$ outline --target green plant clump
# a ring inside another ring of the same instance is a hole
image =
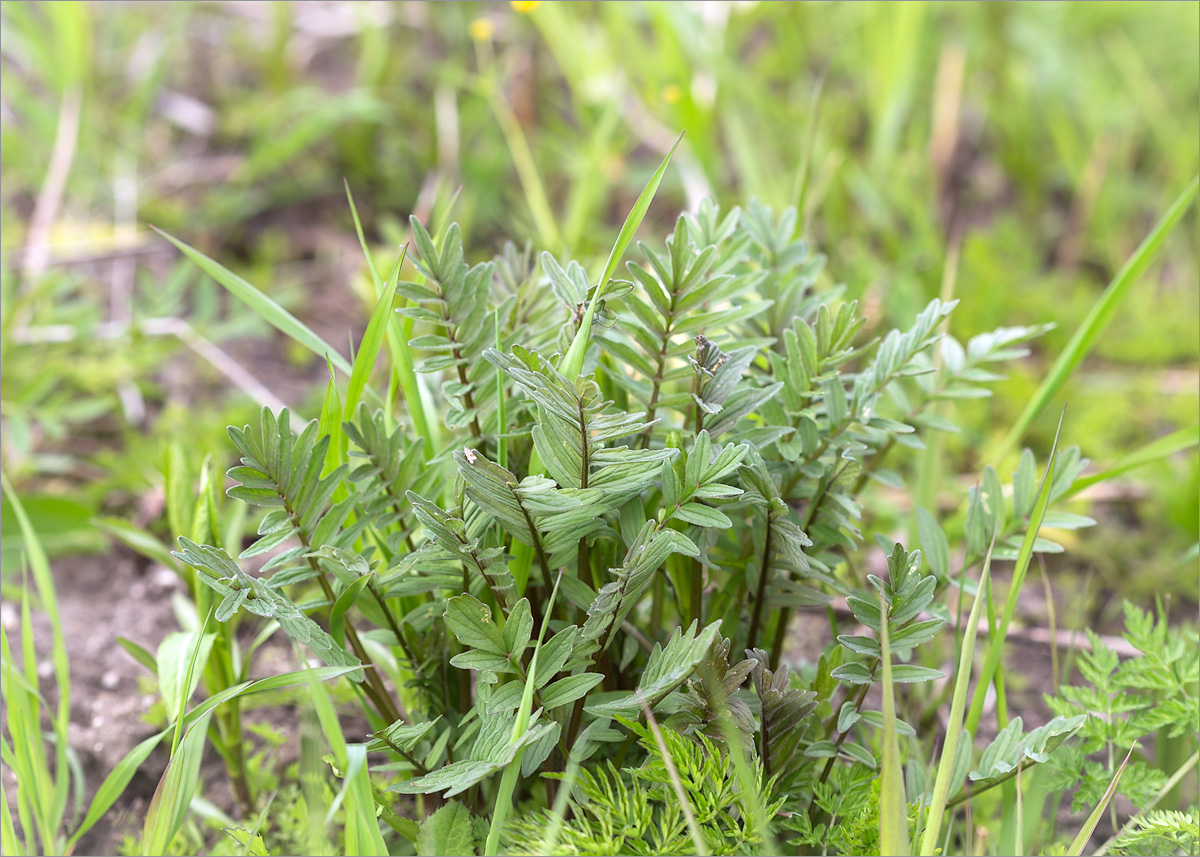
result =
[[[654,854],[831,853],[952,852],[972,846],[958,806],[1001,815],[1000,847],[1024,848],[1056,839],[1039,809],[1084,778],[1074,804],[1105,808],[1123,772],[1126,794],[1148,809],[1168,783],[1167,757],[1118,766],[1121,755],[1156,731],[1175,740],[1194,709],[1195,664],[1149,617],[1130,611],[1132,639],[1146,659],[1117,671],[1097,638],[1080,669],[1097,691],[1065,687],[1050,722],[1028,732],[1007,711],[1001,647],[1031,554],[1063,550],[1038,530],[1087,527],[1092,519],[1051,508],[1072,495],[1087,462],[1076,449],[1053,449],[1039,480],[1034,453],[1024,451],[1007,486],[990,465],[958,514],[915,508],[919,548],[893,542],[862,504],[868,485],[900,490],[931,433],[956,431],[945,402],[987,396],[999,363],[1019,358],[1046,326],[1004,328],[960,342],[943,332],[955,301],[932,300],[907,327],[863,341],[860,308],[820,277],[825,260],[799,238],[796,211],[777,214],[757,203],[724,213],[710,202],[679,218],[663,246],[639,245],[623,279],[613,277],[664,168],[659,170],[619,237],[602,276],[594,281],[580,264],[509,248],[493,262],[468,263],[457,224],[432,234],[412,219],[414,278],[375,275],[379,303],[343,388],[331,378],[319,422],[264,409],[260,424],[228,431],[241,458],[229,496],[263,508],[255,539],[239,556],[182,537],[177,555],[213,593],[210,622],[249,613],[275,623],[303,649],[349,678],[372,731],[368,743],[345,743],[328,692],[310,683],[345,809],[345,852]],[[821,616],[835,636],[814,665],[789,668],[789,631],[800,614]],[[1121,835],[1115,849],[1147,841],[1184,842],[1189,817],[1156,813]],[[992,562],[1016,561],[1007,600],[998,611],[989,574]],[[977,621],[985,605],[991,629],[967,711]],[[934,717],[953,687],[940,681],[955,661],[949,744],[943,753]],[[977,752],[971,736],[990,729],[983,702],[995,690],[996,740]],[[275,323],[317,351],[321,340],[282,310]],[[381,349],[392,357],[385,388],[367,384]],[[1152,704],[1156,709],[1117,722],[1113,714]],[[193,648],[194,670],[204,670],[208,649]],[[245,298],[254,288],[240,279],[229,286]],[[204,259],[218,279],[233,275]]]

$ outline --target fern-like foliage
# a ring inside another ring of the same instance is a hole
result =
[[[513,577],[503,560],[503,551],[497,547],[484,547],[480,541],[484,527],[477,522],[472,527],[463,517],[445,510],[410,491],[407,496],[413,507],[416,516],[431,538],[427,545],[437,551],[427,551],[423,557],[412,554],[407,562],[412,568],[425,560],[448,556],[456,559],[486,582],[498,602],[510,606],[515,603]]]
[[[674,450],[639,450],[613,442],[634,436],[649,427],[642,414],[613,411],[610,402],[603,399],[595,382],[588,380],[570,381],[559,373],[547,360],[518,346],[508,356],[491,349],[486,354],[487,359],[505,371],[538,407],[537,423],[531,431],[535,446],[549,474],[562,488],[601,489],[609,508],[614,508],[649,485],[658,471],[658,463],[674,456]]]
[[[759,731],[759,756],[768,777],[785,778],[803,762],[797,751],[808,726],[807,719],[817,707],[816,692],[792,688],[789,678],[789,671],[786,664],[771,670],[767,653],[760,649],[747,652],[753,662],[751,674],[761,708]]]
[[[695,846],[674,788],[682,782],[710,853],[761,851],[785,806],[802,847],[844,852],[877,847],[878,792],[870,792],[882,715],[865,705],[879,672],[881,630],[887,622],[896,683],[925,683],[941,675],[924,651],[948,619],[951,542],[933,510],[917,510],[922,551],[888,545],[888,575],[860,578],[864,491],[873,482],[897,488],[928,432],[955,430],[947,401],[987,395],[1000,361],[1014,359],[1044,327],[1005,328],[961,342],[943,334],[953,304],[934,300],[906,325],[864,342],[861,308],[818,279],[824,262],[798,235],[796,211],[774,212],[759,203],[726,212],[707,202],[677,220],[665,242],[641,244],[624,280],[609,280],[600,299],[584,265],[508,245],[495,261],[469,265],[457,225],[434,236],[413,219],[415,279],[397,283],[411,348],[427,353],[419,383],[399,385],[443,408],[448,433],[416,438],[403,404],[381,392],[343,423],[337,381],[329,383],[320,421],[295,430],[286,411],[229,433],[241,459],[229,496],[263,508],[256,539],[238,559],[265,558],[261,573],[251,574],[217,548],[182,541],[179,556],[220,596],[219,620],[241,610],[271,619],[328,662],[364,666],[357,676],[377,716],[369,749],[391,756],[401,793],[494,795],[486,779],[517,762],[524,777],[581,769],[564,818],[534,811],[508,830],[514,850],[584,853],[687,853]],[[1130,614],[1130,637],[1145,655],[1139,668],[1119,664],[1097,646],[1081,665],[1096,691],[1066,688],[1056,701],[1061,718],[1026,735],[1011,727],[978,758],[965,740],[954,767],[974,790],[1000,783],[1014,765],[1042,764],[1083,795],[1104,779],[1093,752],[1195,722],[1195,661],[1156,625]],[[993,531],[998,560],[1018,550],[1038,494],[1035,461],[1027,451],[1006,486],[990,467],[969,497],[963,565],[979,563]],[[843,597],[864,633],[842,628],[814,666],[790,669],[785,658],[792,613]],[[414,841],[473,843],[471,811],[459,806],[422,825]],[[1121,788],[1137,803],[1164,781],[1146,757],[1129,766]],[[1065,498],[1087,460],[1070,449],[1058,456],[1051,501]],[[1092,520],[1050,509],[1044,523],[1055,528],[1087,527]],[[536,710],[526,729],[512,733],[527,694]],[[662,743],[647,730],[650,712],[664,726]],[[733,769],[743,749],[752,783]],[[928,792],[913,775],[909,798]],[[1035,551],[1060,549],[1039,537]]]
[[[1190,806],[1185,812],[1155,810],[1132,820],[1123,829],[1109,848],[1109,853],[1116,855],[1157,855],[1172,854],[1195,855],[1200,854],[1200,810]]]
[[[418,370],[427,373],[453,370],[458,380],[444,382],[443,392],[453,404],[446,414],[446,426],[452,429],[469,426],[475,438],[482,439],[481,416],[476,400],[480,381],[472,376],[471,368],[489,342],[488,335],[494,333],[494,324],[484,324],[488,313],[488,296],[494,273],[493,262],[469,266],[464,259],[461,233],[456,223],[450,226],[438,249],[425,227],[413,216],[410,223],[417,253],[413,261],[427,283],[401,282],[396,291],[420,305],[402,308],[401,312],[408,317],[440,327],[441,333],[422,334],[409,343],[414,348],[437,355],[424,361]]]
[[[331,636],[305,614],[287,597],[261,580],[242,571],[223,550],[209,546],[200,546],[181,536],[180,543],[182,550],[173,554],[181,561],[200,572],[200,579],[222,598],[214,614],[217,621],[226,621],[240,609],[277,622],[282,630],[298,643],[309,648],[330,666],[352,666],[360,664],[359,660],[335,641]],[[361,673],[355,675],[361,680]]]
[[[667,728],[660,729],[662,746],[644,726],[625,720],[648,758],[644,766],[619,770],[611,764],[581,769],[567,804],[568,815],[559,819],[547,808],[514,821],[507,830],[508,854],[665,855],[698,853],[671,781],[678,776],[707,853],[717,855],[759,853],[771,830],[756,829],[750,800],[759,800],[764,818],[773,819],[783,803],[765,798],[771,790],[761,767],[752,771],[753,796],[744,791],[734,769],[732,758],[702,734],[694,742]]]
[[[1126,639],[1142,654],[1123,662],[1098,634],[1088,630],[1090,650],[1079,653],[1079,673],[1085,684],[1063,684],[1055,695],[1046,695],[1047,705],[1060,717],[1083,717],[1082,743],[1056,759],[1055,786],[1077,789],[1071,805],[1078,808],[1093,805],[1104,793],[1113,777],[1109,749],[1120,748],[1123,752],[1155,733],[1167,739],[1194,734],[1200,713],[1196,690],[1200,677],[1200,642],[1194,629],[1170,627],[1165,616],[1158,617],[1125,602]],[[1168,774],[1139,753],[1129,762],[1117,788],[1125,796],[1137,807],[1146,806],[1164,787]]]
[[[611,640],[614,629],[618,628],[641,599],[646,587],[655,573],[673,552],[696,557],[699,549],[678,531],[659,527],[653,522],[646,522],[629,548],[622,566],[614,570],[615,579],[603,587],[588,611],[587,619],[582,628],[583,639],[593,643],[602,652]]]
[[[631,262],[628,268],[640,290],[631,292],[618,304],[626,321],[617,331],[599,337],[605,348],[639,373],[640,379],[622,374],[615,379],[634,399],[644,404],[652,421],[660,409],[686,410],[691,396],[688,392],[664,393],[667,388],[691,375],[686,358],[693,345],[692,339],[703,332],[728,327],[767,309],[769,301],[733,301],[734,296],[748,294],[762,278],[762,273],[747,271],[733,273],[749,239],[736,230],[738,214],[736,208],[707,236],[694,217],[682,214],[666,244],[666,252],[660,253],[643,244],[638,245],[647,266]],[[700,215],[706,218],[717,216],[710,203]],[[651,436],[647,427],[645,441]]]
[[[758,662],[753,658],[746,658],[732,665],[728,662],[732,641],[727,638],[713,643],[706,658],[697,665],[694,678],[687,680],[683,697],[679,702],[679,710],[667,720],[667,725],[683,735],[701,733],[714,743],[725,744],[730,738],[725,724],[730,723],[736,728],[746,750],[752,749],[752,737],[756,730],[755,719],[746,701],[737,694]]]

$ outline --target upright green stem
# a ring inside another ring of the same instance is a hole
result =
[[[771,515],[769,508],[766,514],[766,524],[763,555],[754,600],[754,605],[747,640],[747,648],[753,649],[756,645],[761,621],[766,592],[767,582],[770,571],[770,558],[773,547],[772,541],[773,531]]]

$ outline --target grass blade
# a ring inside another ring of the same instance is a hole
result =
[[[344,177],[343,181],[358,239],[373,279],[377,293],[381,290],[383,282],[367,244],[364,231],[361,222],[348,182]]]
[[[887,605],[880,594],[881,621],[882,700],[883,734],[879,820],[879,840],[880,854],[903,857],[911,852],[908,834],[907,805],[896,723],[895,699],[890,650]]]
[[[520,180],[525,199],[538,231],[543,246],[557,250],[561,247],[561,236],[547,196],[539,175],[525,135],[519,121],[505,97],[494,81],[489,79],[481,82],[481,87],[503,133]]]
[[[520,774],[525,748],[521,747],[504,771],[496,794],[492,819],[485,845],[484,854],[490,857],[499,853],[499,839],[513,802],[513,797]],[[529,727],[538,668],[538,659],[553,610],[561,575],[557,577],[546,605],[542,623],[531,660],[521,701],[510,738],[514,744],[520,740]]]
[[[1089,354],[1128,292],[1150,265],[1167,236],[1196,200],[1200,177],[1193,179],[1118,272],[1088,313],[1006,437],[995,460],[1001,459],[1019,440],[1029,426],[1061,388],[1083,359]]]
[[[207,727],[212,715],[210,710],[197,720],[187,731],[167,766],[150,804],[143,832],[143,855],[168,854],[168,847],[185,820],[197,784],[207,736]]]
[[[1073,495],[1093,485],[1097,484],[1158,460],[1197,446],[1200,442],[1200,425],[1178,430],[1170,434],[1155,440],[1140,449],[1121,458],[1104,471],[1077,479],[1067,492],[1067,496]]]
[[[645,216],[674,153],[682,139],[682,133],[649,180],[627,217],[609,255],[602,275],[597,282],[593,298],[589,302],[576,336],[562,362],[560,370],[569,380],[581,375],[585,353],[591,336],[591,329],[596,307],[602,298],[608,282],[615,272],[620,261]]]
[[[6,477],[0,472],[0,487],[17,519],[26,557],[42,606],[51,626],[51,652],[55,679],[58,690],[58,702],[52,720],[55,742],[53,776],[49,772],[46,756],[46,747],[41,734],[38,698],[28,697],[30,747],[18,746],[14,736],[14,749],[18,754],[37,753],[38,768],[42,773],[37,789],[39,803],[43,808],[38,819],[43,840],[43,850],[48,853],[58,849],[57,834],[65,813],[71,780],[68,767],[68,729],[70,717],[71,689],[69,666],[53,577],[47,556],[36,531],[22,503]],[[32,670],[31,679],[36,681],[36,655],[34,651],[31,633],[32,624],[26,615],[21,625],[26,669]],[[22,827],[29,837],[29,826],[22,821]],[[23,602],[23,610],[28,613],[28,603]]]
[[[697,823],[694,810],[683,786],[669,749],[666,744],[659,726],[649,705],[643,700],[642,709],[647,719],[647,725],[656,742],[668,772],[672,787],[684,815],[691,839],[698,855],[706,857],[711,853]]]
[[[4,787],[4,778],[0,778],[0,847],[6,855],[21,855],[25,853],[18,840],[9,805],[6,791]]]
[[[387,325],[387,340],[393,364],[393,374],[402,392],[411,419],[418,434],[426,438],[425,456],[428,461],[440,446],[440,428],[438,423],[429,421],[420,390],[419,381],[414,369],[414,361],[408,343],[411,335],[398,316],[391,315]],[[359,242],[373,279],[376,295],[382,296],[385,286],[371,255],[352,194],[347,181],[346,186],[347,197]],[[406,246],[404,252],[406,258]]]
[[[375,804],[366,757],[366,744],[353,744],[346,747],[348,762],[346,773],[346,799],[345,854],[367,857],[374,855],[385,855],[389,853],[381,833],[375,812]]]
[[[1200,752],[1195,752],[1189,759],[1185,761],[1165,783],[1154,798],[1140,807],[1139,811],[1135,815],[1128,819],[1122,829],[1126,828],[1136,820],[1144,817],[1156,807],[1161,800],[1169,794],[1175,787],[1200,761]],[[1095,857],[1102,857],[1114,843],[1122,831],[1118,830],[1094,852]]]
[[[1128,763],[1136,746],[1136,743],[1131,749],[1118,769],[1112,781],[1100,801],[1089,816],[1084,825],[1070,845],[1066,853],[1075,857],[1082,855],[1085,848],[1106,808],[1114,795]]]
[[[258,680],[242,682],[208,698],[193,708],[184,718],[184,724],[190,725],[224,702],[257,693],[281,689],[309,682],[311,677],[321,681],[333,679],[362,670],[362,666],[338,666],[336,667],[322,667],[285,673]]]
[[[288,311],[247,281],[199,251],[156,227],[151,227],[177,247],[180,251],[225,288],[245,303],[269,324],[319,356],[327,356],[337,368],[348,375],[352,374],[352,367],[338,351]]]
[[[138,769],[172,730],[168,729],[142,741],[127,753],[108,775],[99,787],[79,828],[73,833],[68,841],[65,853],[70,853],[79,839],[93,827],[123,793]]]
[[[405,245],[372,312],[353,365],[343,413],[346,420],[350,420],[357,407],[375,365],[378,354],[385,337],[388,324],[394,316],[394,309],[393,305],[400,271],[406,257],[407,245]]]
[[[963,734],[962,727],[967,695],[973,663],[979,616],[983,600],[982,596],[990,575],[990,566],[996,535],[994,531],[985,557],[978,587],[964,632],[956,674],[951,709],[946,728],[946,739],[941,752],[927,823],[921,841],[919,854],[925,857],[932,857],[938,850],[938,838],[950,790],[954,784],[951,779],[959,742]],[[971,740],[971,733],[966,733],[967,741]]]
[[[993,629],[986,658],[974,694],[966,722],[966,730],[974,735],[977,731],[988,686],[992,681],[998,670],[1008,629],[1014,615],[1020,590],[1030,563],[1034,545],[1048,506],[1062,424],[1061,416],[1036,502],[1030,516],[1030,521],[1015,564],[1003,613],[998,627]]]

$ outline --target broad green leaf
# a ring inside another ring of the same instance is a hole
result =
[[[434,857],[434,855],[474,855],[476,851],[474,831],[469,810],[458,801],[450,801],[424,820],[420,825],[417,841],[417,853],[423,857]]]
[[[699,503],[687,502],[675,509],[673,517],[698,526],[721,529],[727,529],[733,526],[733,522],[725,515],[717,510]]]
[[[447,600],[444,618],[448,628],[463,645],[491,654],[507,658],[508,649],[502,633],[493,620],[491,609],[468,593]]]
[[[216,637],[213,633],[201,635],[194,633],[174,632],[167,635],[159,646],[155,660],[160,691],[165,709],[172,721],[177,719],[195,691]],[[191,668],[190,683],[185,687],[189,674]],[[194,657],[195,668],[191,669]]]
[[[585,696],[603,680],[604,676],[598,673],[583,673],[566,677],[554,682],[541,691],[539,697],[543,706],[548,710],[570,703]]]

